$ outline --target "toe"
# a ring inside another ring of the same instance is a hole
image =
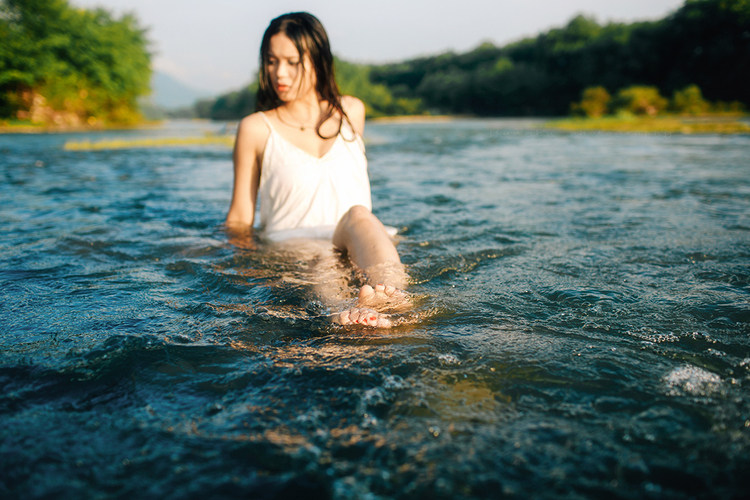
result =
[[[352,323],[349,310],[345,310],[338,315],[339,323],[343,325],[347,325],[351,323]]]
[[[387,315],[383,315],[372,309],[366,308],[352,308],[330,316],[332,322],[342,325],[359,325],[382,328],[388,328],[392,326],[392,322]]]
[[[376,294],[375,289],[374,289],[369,285],[365,285],[360,289],[359,296],[359,300],[361,301],[365,301],[371,298]]]
[[[357,318],[355,322],[358,324],[367,324],[367,322],[369,314],[369,310],[363,309],[356,309],[355,315],[356,313]]]
[[[376,326],[377,324],[377,315],[376,315],[369,313],[363,317],[362,324],[369,326]]]

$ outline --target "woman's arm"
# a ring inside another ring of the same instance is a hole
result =
[[[231,204],[226,219],[226,228],[237,235],[250,234],[255,216],[255,210],[260,179],[261,163],[262,155],[269,132],[268,128],[260,116],[256,113],[243,119],[238,127],[233,157],[234,167],[234,184]]]
[[[365,120],[365,107],[362,101],[355,97],[351,96],[342,96],[341,99],[342,106],[351,123],[351,124],[354,129],[360,136],[364,134]]]

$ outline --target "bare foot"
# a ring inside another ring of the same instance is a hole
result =
[[[349,325],[358,324],[375,327],[388,328],[391,326],[391,321],[388,316],[367,308],[352,308],[329,316],[330,320],[334,323],[342,325]]]
[[[358,300],[358,306],[365,306],[382,308],[387,306],[392,307],[403,305],[407,303],[408,297],[406,293],[390,285],[377,284],[374,288],[369,285],[364,285],[360,290]]]

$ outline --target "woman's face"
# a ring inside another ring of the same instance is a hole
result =
[[[284,33],[278,33],[270,38],[267,63],[267,70],[273,87],[281,101],[289,102],[302,97],[308,93],[315,90],[315,72],[308,54],[301,58],[295,45]]]

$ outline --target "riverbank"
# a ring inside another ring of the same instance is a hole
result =
[[[650,117],[620,116],[593,118],[566,118],[547,122],[543,127],[562,131],[579,132],[585,131],[598,132],[645,133],[696,134],[750,134],[750,123],[739,120],[747,119],[747,115],[739,114],[719,114],[715,115],[687,116],[670,115],[666,116]]]
[[[93,125],[66,126],[54,125],[42,125],[24,121],[4,121],[0,120],[0,134],[47,134],[68,133],[89,132],[146,129],[158,128],[164,123],[160,121],[147,121],[129,125],[122,124],[110,125],[103,125],[99,124]]]
[[[471,118],[470,116],[464,115],[397,115],[395,116],[385,116],[367,119],[367,123],[424,123],[428,122],[432,123],[437,122],[448,122],[464,118]]]
[[[663,134],[750,134],[750,115],[736,113],[695,116],[681,116],[673,115],[653,117],[624,116],[595,118],[536,119],[531,128],[576,132],[595,132]],[[212,122],[204,120],[188,120],[211,123],[217,128],[201,137],[161,137],[131,140],[127,139],[111,139],[100,141],[70,141],[64,146],[67,150],[117,149],[197,145],[222,145],[232,147],[234,140],[234,122]],[[152,121],[130,126],[90,126],[74,128],[66,127],[49,127],[24,124],[0,124],[0,134],[48,134],[86,132],[102,132],[122,130],[156,129],[164,127],[167,122],[159,121]],[[403,115],[368,119],[369,124],[445,123],[466,119],[480,119],[463,115]]]
[[[202,137],[171,137],[140,139],[123,139],[107,140],[92,142],[87,140],[83,141],[69,141],[65,143],[64,149],[77,151],[146,148],[180,146],[198,146],[215,145],[233,147],[235,139],[234,135],[207,135]]]

